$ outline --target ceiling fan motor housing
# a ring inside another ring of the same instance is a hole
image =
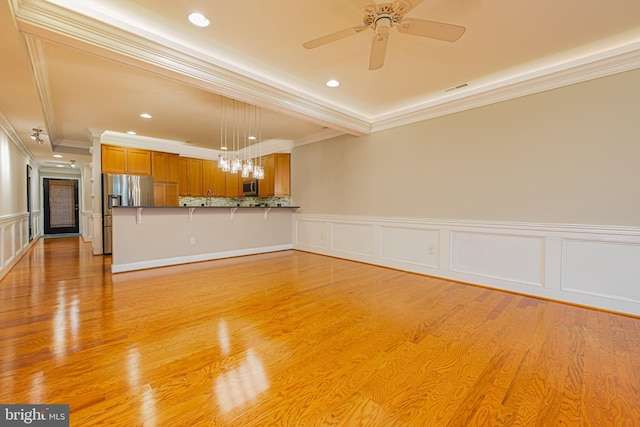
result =
[[[391,3],[384,3],[386,4],[377,5],[375,9],[366,9],[363,18],[363,22],[366,26],[374,28],[383,27],[389,28],[393,25],[398,25],[401,21],[404,14],[400,11],[396,11]]]

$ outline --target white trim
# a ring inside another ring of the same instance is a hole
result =
[[[112,264],[111,269],[112,273],[118,273],[137,270],[161,267],[219,259],[242,256],[266,253],[294,249],[292,244],[281,245],[246,249],[230,251],[201,254],[189,256],[137,262],[125,264]]]
[[[185,46],[179,46],[168,40],[162,40],[156,35],[147,34],[137,28],[132,28],[121,22],[114,22],[110,25],[42,0],[21,1],[16,18],[21,32],[47,39],[88,52],[101,54],[122,62],[126,59],[139,67],[144,64],[152,66],[149,71],[169,71],[174,78],[178,75],[184,83],[266,108],[281,113],[306,120],[312,120],[355,135],[369,134],[370,125],[367,120],[351,112],[342,111],[307,94],[298,93],[275,82],[212,57],[204,57],[203,52],[196,52]]]
[[[0,216],[0,280],[11,270],[34,243],[38,240],[39,234],[35,234],[37,230],[33,230],[34,234],[33,238],[30,242],[28,238],[29,213],[22,213]],[[10,244],[6,247],[5,240],[9,240]]]
[[[530,64],[527,69],[514,75],[515,70],[509,70],[502,76],[490,76],[482,82],[474,82],[467,89],[457,92],[439,95],[426,100],[417,105],[372,118],[371,133],[409,124],[496,103],[590,80],[640,68],[640,41],[633,41],[621,46],[615,46],[603,51],[573,58],[559,63],[539,65]]]
[[[34,81],[36,89],[43,111],[46,127],[47,139],[52,149],[54,149],[57,136],[56,121],[52,96],[51,93],[50,81],[47,62],[42,42],[36,38],[28,36],[23,37],[27,49],[26,49],[31,65],[31,71]]]
[[[294,249],[347,259],[539,297],[640,316],[640,289],[635,284],[640,282],[640,264],[632,261],[640,252],[640,227],[530,223],[381,217],[366,217],[294,213],[292,236]],[[581,242],[569,249],[573,250],[567,258],[567,242]],[[381,230],[386,230],[391,237],[383,239]]]
[[[559,56],[548,58],[470,83],[466,89],[448,93],[439,93],[421,100],[417,104],[376,116],[368,116],[362,112],[335,106],[314,96],[219,59],[208,56],[187,47],[106,16],[98,17],[88,9],[83,12],[94,17],[82,15],[43,0],[26,0],[21,2],[16,14],[18,25],[22,32],[153,71],[163,73],[193,86],[260,106],[280,113],[327,126],[339,132],[361,135],[409,124],[445,115],[618,73],[640,68],[640,43],[637,32],[605,40]],[[310,137],[310,141],[327,139],[317,135]]]

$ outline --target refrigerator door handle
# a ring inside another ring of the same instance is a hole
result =
[[[108,208],[110,209],[115,206],[121,206],[121,196],[119,195],[108,195]]]

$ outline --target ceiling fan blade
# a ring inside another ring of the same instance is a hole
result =
[[[384,65],[389,34],[387,31],[382,33],[376,33],[372,41],[370,57],[369,70],[376,70],[380,68]]]
[[[406,18],[397,26],[398,31],[402,33],[418,36],[431,38],[449,42],[455,42],[463,35],[467,28],[461,26],[434,21],[410,18]]]
[[[306,42],[302,44],[306,49],[311,49],[333,42],[347,37],[362,31],[368,27],[364,25],[360,25],[358,26],[350,27]]]

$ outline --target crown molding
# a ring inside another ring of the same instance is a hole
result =
[[[364,118],[325,104],[311,96],[297,92],[251,73],[245,69],[241,71],[232,65],[185,47],[133,28],[126,30],[77,13],[43,0],[21,1],[16,13],[16,21],[21,32],[87,52],[97,54],[156,73],[164,74],[188,84],[294,117],[329,126],[354,135],[369,133],[371,124]]]
[[[425,120],[545,91],[640,68],[640,39],[599,52],[576,57],[551,65],[537,67],[529,66],[529,70],[518,73],[509,70],[502,76],[489,77],[483,82],[472,83],[466,89],[435,97],[417,106],[380,116],[373,120],[371,131],[374,132],[414,123]]]
[[[56,123],[51,91],[47,62],[42,43],[39,39],[34,38],[27,35],[23,35],[24,42],[30,63],[37,93],[42,107],[49,143],[54,152],[56,147],[57,133]]]
[[[361,135],[384,130],[565,86],[622,72],[640,68],[640,32],[626,34],[627,40],[609,40],[573,53],[572,57],[550,58],[474,82],[462,90],[434,95],[418,104],[373,117],[329,105],[320,100],[210,56],[206,56],[189,48],[118,22],[113,18],[83,15],[45,0],[12,0],[18,27],[22,32],[91,53],[96,54],[158,74],[165,75],[198,88],[230,97],[284,114],[330,127],[334,134],[323,132],[294,142],[296,146],[318,141],[344,133]]]
[[[294,147],[297,147],[317,142],[331,138],[343,135],[346,133],[333,129],[327,128],[322,131],[302,138],[296,139],[294,142]]]

